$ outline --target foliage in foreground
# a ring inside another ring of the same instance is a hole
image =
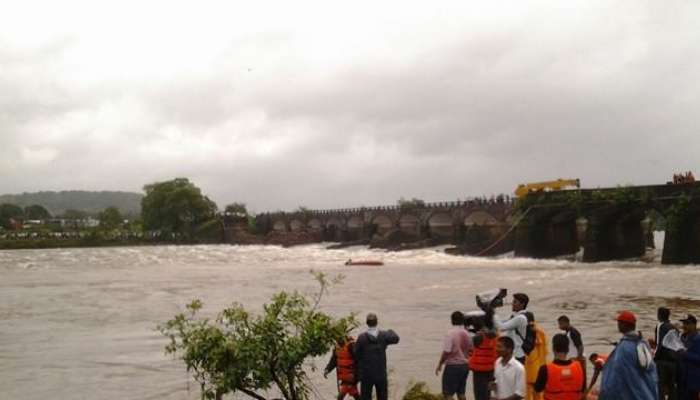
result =
[[[197,313],[202,307],[202,301],[195,300],[187,306],[187,313],[179,314],[158,329],[171,340],[166,347],[166,353],[179,355],[200,386],[202,399],[219,399],[228,393],[239,392],[259,400],[264,400],[267,389],[278,391],[285,400],[307,400],[312,390],[304,367],[315,369],[313,365],[307,365],[307,359],[323,355],[332,349],[337,339],[344,337],[347,331],[357,325],[354,314],[336,319],[318,310],[321,299],[331,284],[339,283],[342,277],[329,281],[323,273],[313,273],[320,286],[316,295],[306,296],[296,291],[292,292],[281,291],[273,295],[269,303],[264,305],[262,315],[253,315],[240,304],[234,304],[220,312],[215,320],[197,319]]]
[[[408,389],[402,398],[402,400],[443,400],[443,396],[440,394],[431,393],[428,388],[426,383],[421,381],[421,382],[410,383]]]

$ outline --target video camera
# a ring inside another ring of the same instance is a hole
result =
[[[504,303],[504,299],[507,295],[507,289],[502,288],[500,289],[494,289],[480,293],[476,295],[476,303],[478,307],[482,310],[487,313],[492,312],[494,308],[502,307]]]
[[[467,330],[473,333],[476,333],[486,325],[486,313],[481,310],[476,310],[472,311],[464,312],[464,325]]]
[[[500,288],[502,289],[494,289],[480,293],[476,295],[476,305],[481,309],[464,313],[465,321],[464,325],[469,331],[476,332],[483,328],[494,329],[493,322],[494,309],[503,306],[505,297],[507,296],[507,289]]]

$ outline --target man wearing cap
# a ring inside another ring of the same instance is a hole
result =
[[[623,335],[617,345],[608,358],[602,373],[601,389],[599,399],[604,400],[658,400],[657,374],[656,367],[651,356],[651,350],[648,344],[636,331],[636,316],[630,311],[623,311],[616,318],[619,332]]]
[[[378,319],[375,313],[371,313],[367,315],[366,321],[368,329],[358,337],[354,348],[355,358],[358,364],[359,379],[361,383],[361,400],[372,400],[372,389],[376,387],[377,400],[387,400],[388,396],[388,380],[387,371],[386,348],[390,345],[395,344],[399,342],[399,336],[392,330],[378,330]]]
[[[501,321],[494,317],[494,326],[500,330],[501,334],[511,338],[514,343],[514,348],[513,357],[524,365],[525,363],[526,353],[522,350],[522,345],[527,333],[528,320],[525,314],[529,301],[529,297],[524,293],[516,293],[513,295],[512,308],[513,313],[509,320]]]
[[[678,357],[680,360],[681,366],[680,370],[679,400],[697,400],[700,396],[700,336],[697,332],[697,320],[694,315],[688,314],[684,319],[680,320],[683,325],[683,338],[685,349],[678,352]]]

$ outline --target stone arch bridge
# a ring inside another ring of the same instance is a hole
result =
[[[292,244],[326,241],[339,242],[346,245],[362,244],[396,250],[452,243],[451,252],[458,254],[491,255],[514,251],[516,256],[546,258],[575,254],[583,248],[583,260],[590,262],[642,257],[653,244],[653,230],[663,227],[665,234],[662,262],[672,264],[700,264],[700,183],[674,184],[556,191],[530,194],[516,203],[507,197],[494,200],[475,200],[392,206],[268,213],[256,216],[257,234],[278,237],[301,237]],[[234,235],[227,235],[229,242],[239,242]]]
[[[262,233],[292,234],[304,232],[316,234],[321,240],[353,244],[365,242],[374,246],[394,249],[435,244],[460,244],[470,235],[484,239],[504,233],[510,225],[514,208],[511,199],[503,198],[498,200],[477,200],[428,203],[417,206],[393,206],[367,207],[327,210],[310,210],[306,211],[269,213],[258,215],[256,221]]]

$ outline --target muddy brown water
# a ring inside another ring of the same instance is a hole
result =
[[[556,317],[566,313],[583,335],[586,352],[611,350],[610,342],[618,338],[612,318],[619,309],[631,309],[639,315],[641,329],[651,335],[657,306],[672,307],[674,319],[687,312],[700,313],[700,266],[663,266],[658,263],[658,251],[650,256],[651,260],[586,264],[562,260],[535,260],[511,258],[483,259],[447,256],[437,249],[392,253],[356,248],[329,251],[319,244],[286,249],[275,247],[197,246],[0,251],[0,399],[199,399],[198,387],[189,378],[181,362],[163,354],[164,340],[154,328],[171,317],[195,297],[205,301],[204,313],[210,315],[236,300],[256,311],[274,291],[294,289],[310,292],[316,288],[309,269],[345,274],[345,282],[324,299],[324,310],[337,315],[353,311],[378,313],[381,327],[396,329],[402,341],[388,351],[392,383],[391,398],[398,398],[410,380],[425,380],[435,392],[439,389],[439,379],[433,373],[451,311],[474,309],[474,294],[498,286],[530,294],[532,310],[549,335],[556,333]],[[332,398],[335,388],[333,380],[324,380],[321,371],[310,372],[314,384],[322,398]],[[385,267],[344,267],[346,259],[383,259]],[[315,364],[322,369],[326,360],[319,359]],[[509,304],[499,314],[508,314]]]

